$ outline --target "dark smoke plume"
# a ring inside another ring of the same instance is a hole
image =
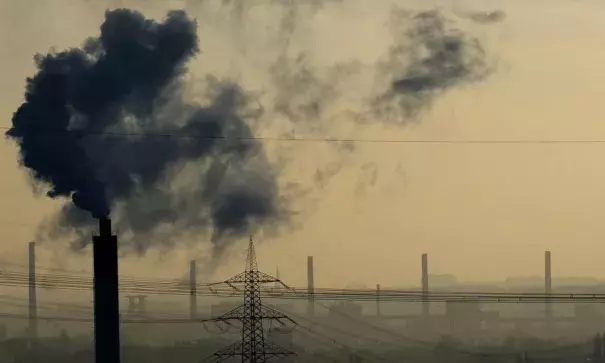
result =
[[[466,83],[482,80],[488,73],[484,50],[478,40],[468,36],[460,31],[449,28],[443,16],[437,11],[429,11],[416,14],[410,19],[406,12],[395,13],[395,21],[400,24],[410,24],[402,34],[400,28],[395,36],[399,39],[390,50],[388,59],[382,66],[382,72],[391,76],[391,85],[387,91],[377,99],[375,104],[378,115],[386,119],[391,119],[394,113],[398,120],[414,118],[423,110],[431,106],[438,95],[443,92]]]
[[[49,187],[48,196],[52,198],[71,198],[73,204],[64,205],[53,233],[77,233],[77,244],[87,243],[90,233],[86,228],[96,226],[90,217],[103,217],[111,214],[118,228],[131,238],[138,250],[144,251],[153,240],[193,230],[204,229],[211,231],[215,247],[222,247],[229,238],[250,232],[262,223],[279,219],[281,210],[275,178],[261,146],[255,142],[234,140],[253,136],[244,118],[259,116],[248,105],[247,95],[237,85],[209,80],[209,105],[185,104],[181,77],[186,70],[185,65],[198,52],[197,25],[182,12],[171,11],[163,22],[156,22],[135,11],[120,9],[106,12],[99,38],[89,38],[82,48],[36,56],[37,74],[27,80],[25,101],[15,113],[7,136],[19,143],[22,166],[29,169],[34,180]]]
[[[332,105],[342,96],[338,85],[344,80],[352,76],[358,68],[356,64],[338,64],[331,68],[325,69],[318,69],[311,64],[307,54],[301,53],[295,57],[279,56],[269,69],[272,85],[276,90],[276,94],[273,100],[272,108],[275,113],[298,125],[302,122],[308,127],[317,129],[320,124],[325,121],[325,114]]]
[[[500,10],[493,11],[488,11],[490,12],[482,11],[469,12],[458,14],[462,17],[467,18],[476,23],[483,24],[487,24],[498,23],[504,21],[506,17],[506,13]]]

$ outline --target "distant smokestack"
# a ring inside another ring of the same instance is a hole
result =
[[[120,325],[119,306],[118,258],[117,237],[111,234],[111,221],[107,218],[101,218],[99,222],[99,236],[93,236],[94,293],[94,312],[95,356],[95,363],[120,363]]]
[[[314,295],[314,271],[313,256],[308,256],[307,263],[308,288],[308,309],[307,314],[311,317],[315,316],[314,311],[315,302]]]
[[[545,315],[548,319],[552,317],[552,306],[551,302],[549,298],[552,293],[552,286],[551,263],[551,251],[545,251],[545,293],[547,298],[545,304]]]
[[[376,287],[376,312],[377,316],[380,316],[381,314],[380,293],[381,291],[380,284],[377,284]]]
[[[36,340],[38,335],[37,312],[37,307],[36,284],[36,267],[35,246],[35,242],[30,242],[29,245],[29,312],[29,336],[31,340]]]
[[[189,275],[190,285],[190,317],[192,320],[197,318],[197,285],[196,274],[197,276],[196,267],[196,263],[195,259],[190,261],[189,271],[190,277]]]
[[[422,276],[421,280],[422,286],[422,312],[425,317],[428,317],[430,314],[430,312],[428,300],[429,286],[428,263],[428,256],[425,252],[422,255]]]

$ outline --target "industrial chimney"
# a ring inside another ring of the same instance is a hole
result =
[[[308,288],[308,306],[307,313],[309,317],[314,317],[314,310],[315,305],[314,292],[314,269],[313,256],[308,256],[307,261],[307,266]]]
[[[376,287],[376,314],[379,318],[381,315],[381,300],[380,302],[381,289],[380,284],[377,284]]]
[[[99,223],[99,236],[93,236],[94,298],[94,323],[95,345],[95,363],[120,363],[120,328],[118,283],[118,256],[117,237],[112,235],[110,218],[100,218]]]
[[[546,297],[545,308],[545,315],[547,319],[552,318],[552,305],[550,299],[552,292],[552,287],[551,264],[551,251],[545,251],[545,293]]]
[[[197,282],[196,278],[197,274],[196,269],[196,261],[191,259],[189,268],[190,292],[190,319],[192,320],[196,319],[197,315]]]
[[[28,255],[29,261],[29,299],[28,312],[29,326],[28,328],[29,332],[29,336],[32,341],[36,340],[38,335],[37,312],[36,280],[36,267],[35,246],[35,242],[29,242],[29,251]]]
[[[428,255],[424,252],[421,259],[422,267],[421,283],[422,285],[422,312],[424,317],[428,317],[430,315],[430,311],[428,299],[429,289],[428,261]]]

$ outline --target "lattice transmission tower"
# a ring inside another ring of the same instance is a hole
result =
[[[265,340],[264,327],[264,321],[276,321],[281,325],[291,324],[296,325],[294,321],[284,314],[261,303],[261,284],[275,283],[289,289],[282,281],[258,270],[254,245],[252,238],[250,238],[247,255],[245,271],[223,282],[237,291],[241,291],[237,285],[244,285],[244,304],[218,317],[211,320],[218,323],[225,323],[231,326],[233,321],[239,321],[242,325],[241,340],[215,353],[201,362],[206,363],[224,362],[241,356],[241,363],[264,363],[270,360],[296,355],[295,353],[269,341]]]

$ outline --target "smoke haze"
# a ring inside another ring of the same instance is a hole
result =
[[[22,164],[37,182],[49,187],[50,198],[72,198],[45,230],[52,238],[75,234],[74,247],[85,246],[95,225],[91,218],[111,214],[118,229],[134,250],[142,252],[155,245],[173,245],[183,234],[206,231],[217,252],[242,235],[290,224],[292,195],[287,194],[303,181],[282,183],[290,163],[300,150],[289,146],[274,146],[271,150],[252,139],[270,128],[284,135],[327,136],[337,130],[358,130],[357,119],[370,120],[375,124],[388,123],[404,124],[431,106],[442,92],[485,78],[485,55],[477,39],[449,25],[441,12],[408,11],[393,17],[392,38],[387,52],[372,61],[352,57],[328,64],[310,49],[297,49],[291,44],[300,28],[323,11],[338,11],[341,1],[322,2],[270,4],[281,15],[276,25],[281,31],[276,38],[267,37],[267,46],[275,57],[259,66],[253,43],[247,39],[248,10],[226,2],[235,20],[231,41],[240,58],[230,64],[237,69],[237,63],[263,71],[269,83],[254,84],[236,71],[235,76],[222,79],[204,75],[202,80],[184,78],[189,63],[204,63],[205,52],[199,53],[199,25],[183,11],[172,11],[161,21],[155,21],[136,11],[124,9],[107,12],[98,37],[88,39],[82,47],[36,56],[37,72],[28,82],[25,102],[14,115],[8,136],[19,144]],[[328,146],[335,158],[318,167],[307,189],[320,190],[351,161],[356,148]],[[363,162],[360,192],[377,183],[377,166]],[[187,88],[192,82],[204,91],[191,94]],[[245,88],[264,89],[259,97]],[[358,87],[370,78],[374,86]],[[310,195],[297,190],[298,199]],[[201,11],[207,10],[204,3],[197,4]]]
[[[26,101],[13,116],[13,128],[6,134],[19,143],[22,166],[29,168],[35,180],[50,185],[49,197],[71,197],[73,204],[66,204],[61,213],[58,233],[75,227],[79,244],[87,242],[88,229],[95,224],[78,210],[84,210],[96,218],[107,216],[114,208],[117,225],[132,233],[135,241],[150,238],[150,233],[160,226],[169,224],[171,233],[209,225],[213,233],[212,240],[218,245],[225,236],[252,231],[252,219],[278,219],[277,192],[270,167],[265,161],[261,146],[253,142],[229,142],[228,137],[251,138],[253,134],[237,112],[245,107],[246,95],[238,86],[220,82],[211,82],[212,95],[207,106],[184,103],[179,89],[186,61],[198,51],[196,24],[181,11],[170,12],[164,22],[156,23],[134,10],[107,11],[99,38],[89,38],[83,48],[37,56],[38,73],[28,81]],[[174,169],[195,159],[197,174],[190,175],[199,186],[191,189],[171,187],[170,179],[183,176]],[[247,182],[229,185],[221,182],[228,173]],[[145,248],[138,242],[137,249]]]

